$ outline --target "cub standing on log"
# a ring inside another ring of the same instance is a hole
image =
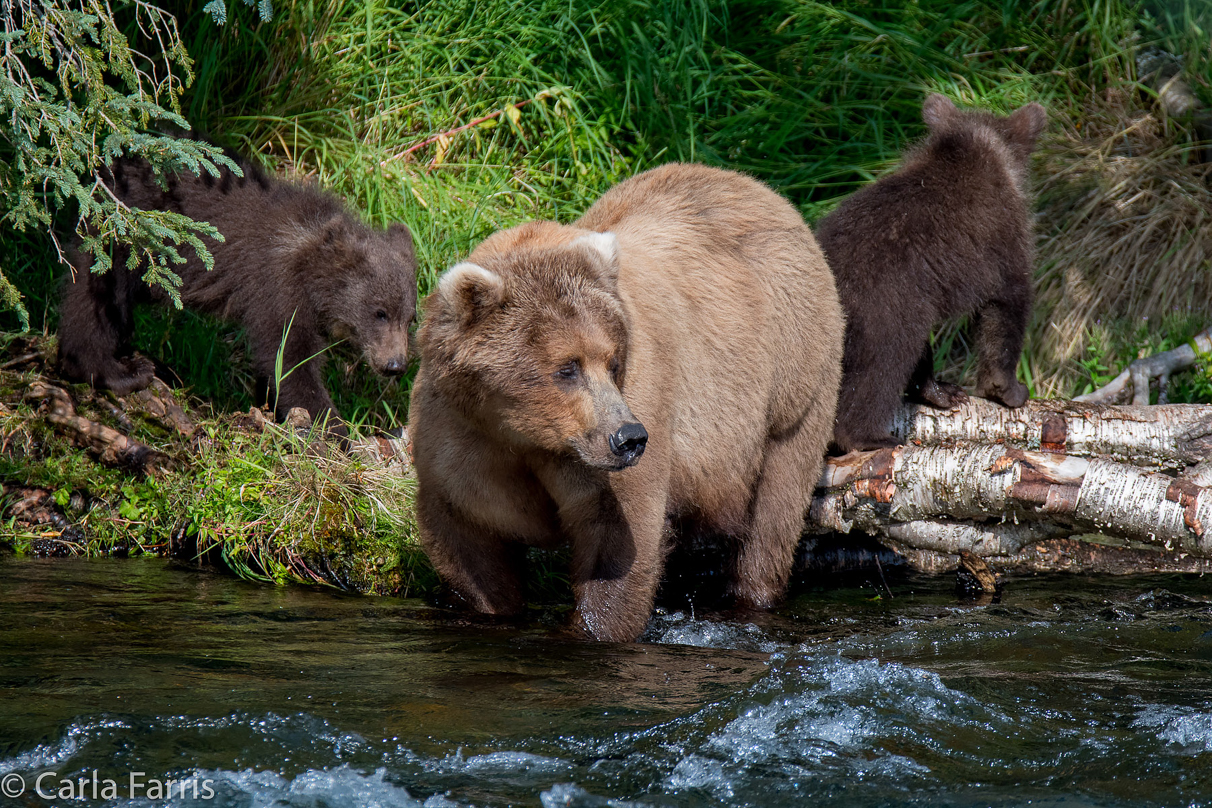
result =
[[[967,400],[962,388],[935,380],[929,339],[932,326],[949,317],[975,313],[978,360],[977,394],[1014,408],[1025,404],[1028,390],[1015,376],[1032,302],[1033,241],[1027,182],[1029,156],[1047,120],[1042,106],[1030,103],[1008,117],[959,110],[945,96],[929,95],[922,112],[930,133],[924,143],[906,155],[904,167],[852,195],[820,223],[816,233],[835,276],[847,320],[843,377],[833,444],[842,453],[897,445],[890,433],[892,417],[907,389],[913,400],[946,410]]]
[[[489,614],[514,614],[523,608],[523,565],[527,546],[550,547],[571,542],[576,625],[596,639],[630,642],[648,623],[674,521],[734,541],[730,591],[740,606],[767,607],[782,597],[832,427],[842,355],[843,318],[832,277],[812,235],[796,211],[769,188],[741,174],[696,165],[670,164],[639,175],[613,188],[573,225],[533,222],[495,234],[441,277],[419,332],[421,361],[409,418],[418,480],[418,518],[423,546],[446,584],[470,607]]]
[[[315,421],[338,414],[320,376],[326,338],[347,339],[363,350],[368,363],[380,373],[398,375],[407,368],[409,329],[416,312],[416,260],[410,231],[402,224],[392,224],[386,232],[369,229],[348,212],[341,201],[316,189],[271,179],[253,165],[241,160],[242,178],[224,167],[219,177],[186,173],[169,178],[162,189],[146,161],[120,160],[109,169],[114,191],[131,208],[172,210],[216,226],[226,241],[208,243],[215,265],[209,272],[195,254],[175,270],[182,277],[182,305],[242,324],[249,335],[254,369],[281,418],[293,407],[304,407]],[[90,257],[77,251],[73,256],[74,273],[65,283],[59,325],[59,371],[66,379],[85,381],[123,396],[148,385],[153,377],[152,362],[134,354],[130,342],[135,299],[146,296],[167,303],[164,292],[150,289],[126,265],[126,256],[115,256],[111,270],[101,276],[89,272]],[[284,379],[278,392],[272,389],[276,356],[289,323],[283,358]],[[331,430],[342,435],[346,428],[338,421]]]

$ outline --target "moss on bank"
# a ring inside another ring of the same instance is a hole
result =
[[[0,376],[0,481],[4,481],[4,521],[0,523],[0,539],[20,554],[157,555],[231,569],[243,577],[269,581],[327,584],[362,592],[413,594],[430,589],[436,581],[417,543],[412,509],[413,475],[401,459],[385,462],[343,452],[319,439],[317,430],[302,430],[245,415],[216,414],[207,404],[178,392],[173,396],[194,425],[188,436],[134,401],[96,393],[85,385],[66,387],[78,415],[127,435],[167,458],[169,469],[149,472],[103,464],[96,452],[80,447],[71,433],[48,422],[45,403],[28,395],[36,382],[57,384],[43,372],[53,343],[42,339],[9,339]]]

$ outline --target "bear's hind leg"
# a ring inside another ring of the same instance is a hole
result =
[[[86,382],[97,388],[109,389],[121,397],[151,384],[155,368],[149,360],[132,352],[129,342],[133,329],[134,281],[122,255],[115,256],[114,266],[102,276],[89,271],[88,256],[73,252],[74,277],[65,278],[61,302],[58,335],[58,373],[67,380]]]
[[[935,379],[933,369],[934,360],[932,348],[928,342],[906,389],[906,396],[910,401],[927,405],[939,409],[947,410],[952,409],[966,402],[968,397],[965,391],[959,386]]]
[[[738,606],[745,608],[770,608],[782,599],[793,564],[795,551],[804,528],[804,518],[815,487],[820,477],[825,440],[820,434],[823,430],[809,423],[800,425],[796,432],[788,437],[769,439],[753,497],[748,534],[741,537],[729,589]]]
[[[1023,406],[1029,398],[1028,387],[1017,380],[1016,374],[1031,308],[1031,291],[1028,280],[1016,277],[1005,284],[1000,295],[979,310],[976,325],[978,360],[978,380],[977,395],[996,401],[1008,407],[1015,408]]]
[[[837,408],[833,442],[841,453],[878,449],[898,445],[891,433],[893,415],[899,407],[926,338],[920,334],[898,335],[891,337],[883,350],[872,348],[866,351],[852,350],[852,342],[848,339]]]

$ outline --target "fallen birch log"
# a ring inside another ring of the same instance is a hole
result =
[[[1212,558],[1212,537],[1205,528],[1212,524],[1212,488],[1112,460],[1022,450],[1010,445],[958,444],[935,446],[906,446],[851,454],[829,461],[810,509],[809,530],[819,532],[861,530],[907,548],[952,554],[964,549],[983,557],[1010,557],[1037,541],[1064,535],[1098,532],[1200,558]]]
[[[958,441],[977,443],[1005,443],[1027,450],[1052,452],[1084,457],[1104,456],[1132,464],[1180,469],[1212,457],[1212,405],[1113,406],[1060,400],[1033,400],[1020,409],[1009,409],[984,399],[970,397],[967,402],[951,410],[939,410],[920,405],[906,405],[896,414],[892,433],[904,443],[941,444]]]
[[[1179,553],[1101,544],[1074,538],[1053,538],[1027,545],[1017,552],[1007,555],[997,555],[984,557],[994,569],[1001,571],[1028,572],[1063,572],[1089,574],[1133,575],[1166,573],[1205,574],[1212,573],[1212,560]],[[912,569],[929,573],[953,572],[958,567],[958,554],[920,548],[884,538],[883,542],[892,550],[900,554]]]

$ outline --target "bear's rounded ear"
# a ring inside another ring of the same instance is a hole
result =
[[[935,93],[928,96],[923,105],[922,113],[923,121],[929,128],[934,129],[945,124],[958,114],[958,110],[952,101],[944,95]]]
[[[595,255],[601,258],[607,272],[607,277],[613,281],[617,281],[618,267],[618,244],[617,237],[612,232],[590,232],[574,240],[571,246],[585,248]]]
[[[402,242],[411,248],[413,244],[413,238],[410,230],[404,223],[396,222],[389,225],[387,229],[388,238]]]
[[[504,282],[500,275],[474,263],[462,262],[448,269],[439,279],[437,294],[443,302],[446,310],[465,326],[473,323],[489,310],[499,305],[504,300]]]
[[[1035,142],[1046,126],[1047,120],[1045,108],[1037,103],[1030,103],[1015,111],[1009,118],[1009,128],[1014,140],[1029,147],[1033,147]]]
[[[324,223],[317,234],[317,245],[327,248],[345,249],[352,240],[351,235],[352,230],[351,223],[345,215],[336,215]]]

